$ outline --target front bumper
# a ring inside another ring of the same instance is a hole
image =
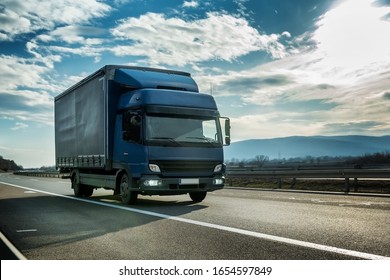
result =
[[[165,195],[184,194],[192,192],[209,192],[224,188],[225,177],[216,175],[210,178],[170,178],[160,177],[156,175],[148,175],[142,177],[137,181],[137,185],[132,190],[137,190],[140,194],[151,195]]]

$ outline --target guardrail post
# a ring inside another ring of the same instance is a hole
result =
[[[354,191],[357,192],[358,192],[358,178],[354,178]]]
[[[345,193],[349,193],[350,192],[350,188],[349,179],[347,176],[345,179]]]
[[[293,188],[295,186],[296,182],[296,178],[292,178],[292,182],[290,188]]]

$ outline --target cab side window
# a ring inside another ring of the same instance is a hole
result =
[[[142,118],[139,113],[130,111],[127,111],[123,113],[122,118],[122,122],[123,140],[128,141],[140,142],[141,138],[141,130]]]

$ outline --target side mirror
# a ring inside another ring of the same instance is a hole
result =
[[[130,118],[130,122],[132,126],[140,126],[141,124],[141,117],[139,115],[135,115]]]
[[[230,131],[231,127],[230,124],[230,120],[231,119],[227,118],[225,120],[225,132],[226,136],[230,138]]]
[[[225,120],[223,125],[224,129],[224,133],[225,135],[224,140],[226,141],[224,141],[226,146],[230,145],[231,141],[230,136],[230,132],[231,128],[230,123],[230,119],[225,117],[220,118]]]

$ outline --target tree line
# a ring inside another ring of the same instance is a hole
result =
[[[390,151],[385,151],[387,152],[380,152],[372,154],[368,154],[355,158],[352,162],[356,164],[390,164]]]
[[[328,156],[312,157],[314,156],[299,157],[275,159],[271,159],[267,156],[263,155],[257,155],[252,158],[248,159],[239,159],[233,158],[224,162],[229,166],[244,167],[251,166],[260,168],[262,167],[269,166],[292,165],[296,164],[317,165],[331,165],[329,164],[338,165],[353,165],[357,167],[365,165],[371,165],[390,164],[390,151],[386,151],[384,152],[379,152],[370,154],[366,154],[361,156]]]
[[[19,165],[16,164],[13,160],[5,159],[1,156],[0,157],[0,170],[7,172],[7,171],[11,171],[22,170],[23,168],[23,166]]]

